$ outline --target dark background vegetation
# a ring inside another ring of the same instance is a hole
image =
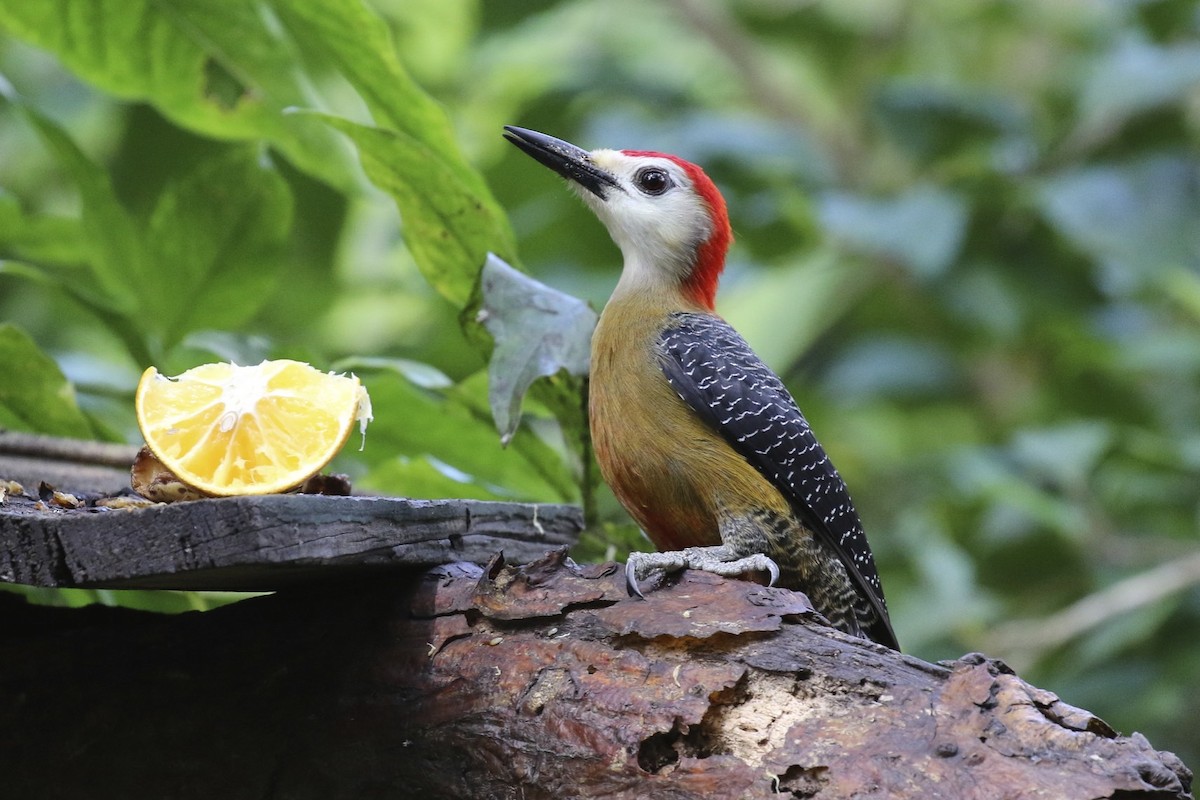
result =
[[[932,661],[976,649],[1011,661],[1029,679],[1200,764],[1200,546],[1200,5],[1183,0],[734,0],[568,0],[560,2],[261,0],[81,0],[58,4],[0,1],[0,427],[136,442],[131,391],[149,364],[171,375],[207,360],[295,357],[362,375],[375,401],[376,420],[362,453],[349,449],[338,463],[362,488],[397,494],[580,502],[585,478],[569,378],[538,385],[513,443],[502,449],[487,405],[486,340],[464,314],[485,251],[519,263],[543,283],[602,305],[620,260],[602,228],[549,174],[500,139],[502,124],[522,124],[592,147],[669,150],[703,164],[727,196],[737,238],[717,307],[788,382],[851,487],[877,555],[898,633],[907,651]],[[576,555],[595,560],[644,545],[610,496],[599,491],[597,524]],[[65,592],[43,600],[125,602],[176,610],[215,602],[203,596]]]

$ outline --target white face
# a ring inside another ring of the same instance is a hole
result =
[[[692,268],[696,250],[712,233],[709,212],[683,168],[666,158],[627,155],[619,151],[600,149],[590,153],[593,164],[614,176],[620,188],[607,188],[604,199],[573,183],[573,188],[606,226],[626,260],[621,282],[630,288],[647,283],[678,282],[684,279]]]

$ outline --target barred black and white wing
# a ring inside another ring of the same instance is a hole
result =
[[[862,594],[869,602],[879,622],[871,637],[896,647],[875,562],[859,518],[844,483],[787,388],[728,323],[710,314],[675,313],[659,338],[660,361],[667,380],[684,401],[784,495],[807,528],[833,548]]]

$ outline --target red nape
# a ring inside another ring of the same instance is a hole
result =
[[[715,309],[715,299],[720,275],[724,268],[726,255],[733,238],[725,201],[714,183],[699,166],[673,155],[652,151],[623,150],[623,154],[634,157],[654,157],[670,160],[682,168],[692,182],[696,191],[703,199],[708,207],[712,224],[712,231],[709,236],[697,249],[695,264],[683,286],[685,292],[701,306],[711,311]]]

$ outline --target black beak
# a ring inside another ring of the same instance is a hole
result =
[[[620,186],[614,176],[593,163],[588,152],[572,144],[548,135],[515,126],[504,126],[505,138],[537,161],[553,170],[563,177],[573,181],[602,199],[607,191],[614,188],[620,190]]]

